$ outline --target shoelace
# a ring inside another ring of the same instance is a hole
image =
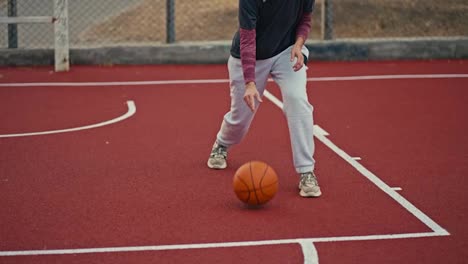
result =
[[[308,184],[312,184],[316,186],[318,186],[318,182],[315,175],[312,173],[305,173],[301,175],[301,181],[303,185]]]
[[[227,152],[226,148],[222,147],[224,146],[218,146],[212,151],[211,156],[214,157],[218,158],[219,157],[226,158],[227,156]]]

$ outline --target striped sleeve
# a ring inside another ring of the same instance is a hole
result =
[[[255,82],[255,76],[256,54],[256,29],[248,30],[240,28],[240,54],[245,83]]]
[[[251,82],[255,82],[255,75],[256,53],[256,34],[257,12],[257,5],[256,1],[252,0],[239,0],[239,16],[240,38],[240,54],[241,60],[245,83]]]
[[[304,13],[297,27],[296,33],[296,37],[301,37],[305,40],[307,40],[311,27],[311,23],[312,13],[308,12],[310,13]]]

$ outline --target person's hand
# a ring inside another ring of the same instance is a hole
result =
[[[293,66],[293,70],[296,71],[300,70],[304,65],[304,57],[302,53],[302,45],[294,45],[291,52],[291,62],[293,62],[296,57],[297,59],[297,60],[295,64]]]
[[[262,99],[261,99],[254,82],[250,82],[246,84],[245,93],[243,98],[246,103],[253,113],[255,110],[255,99],[256,99],[260,102],[262,102]]]

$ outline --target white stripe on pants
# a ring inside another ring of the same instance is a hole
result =
[[[256,61],[256,87],[262,97],[270,73],[273,79],[278,85],[281,91],[284,105],[283,111],[287,120],[292,148],[294,167],[298,173],[313,171],[315,162],[313,158],[314,151],[313,132],[313,107],[308,101],[306,90],[306,66],[294,73],[290,59],[290,55],[292,46],[281,53],[269,59]],[[243,99],[245,91],[245,84],[241,61],[231,56],[229,59],[228,64],[231,92],[231,109],[224,117],[220,130],[217,135],[217,142],[222,145],[229,147],[239,143],[247,133],[254,116],[260,104],[256,101],[256,111],[253,113]],[[303,53],[308,55],[308,50],[303,46]]]

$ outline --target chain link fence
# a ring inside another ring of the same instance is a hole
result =
[[[339,38],[388,38],[411,37],[434,37],[457,36],[468,36],[468,0],[352,0],[333,0],[334,6],[333,12],[335,36]]]
[[[85,47],[155,45],[170,42],[186,42],[231,40],[237,26],[237,0],[69,0],[69,27],[71,48]],[[468,0],[326,0],[316,0],[310,39],[370,38],[468,36]],[[49,24],[22,24],[14,25],[0,24],[0,48],[7,48],[16,39],[19,48],[53,48],[53,26]],[[0,0],[0,16],[51,16],[53,12],[53,0]]]
[[[32,48],[51,47],[53,46],[53,27],[49,24],[0,24],[0,47],[9,47],[13,48],[18,47]],[[19,17],[24,16],[51,16],[53,13],[53,2],[49,0],[16,0],[12,1],[8,0],[0,0],[0,16],[15,16]]]

